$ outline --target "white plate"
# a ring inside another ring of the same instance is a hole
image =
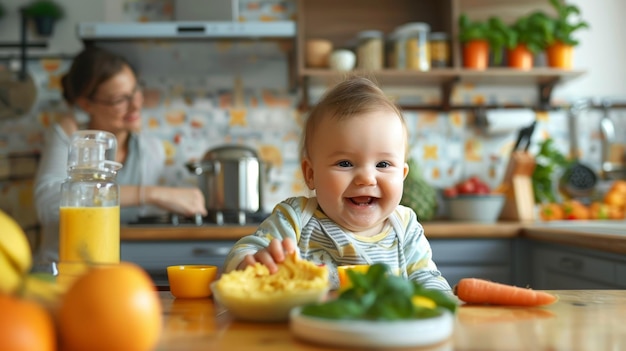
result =
[[[395,321],[336,320],[319,318],[302,315],[300,307],[293,309],[290,314],[290,330],[297,337],[310,342],[333,346],[366,347],[402,347],[431,345],[445,340],[452,335],[454,323],[454,315],[446,309],[441,316],[431,318]]]

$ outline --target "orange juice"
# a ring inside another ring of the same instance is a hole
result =
[[[60,207],[59,255],[60,262],[71,262],[84,261],[98,263],[120,263],[120,206],[110,206],[106,207]]]

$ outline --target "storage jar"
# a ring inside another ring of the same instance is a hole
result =
[[[428,34],[430,30],[430,26],[426,23],[420,22],[406,24],[403,30],[406,30],[408,38],[406,40],[406,57],[407,69],[412,70],[426,71],[430,69],[430,60],[428,40]]]
[[[379,70],[383,68],[384,56],[383,32],[376,30],[367,30],[358,33],[357,37],[358,41],[357,56],[357,68],[364,70]]]
[[[449,37],[447,33],[441,32],[433,32],[429,34],[429,46],[431,67],[436,68],[448,67],[450,63],[450,48]]]

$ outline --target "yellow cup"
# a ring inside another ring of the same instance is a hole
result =
[[[353,265],[339,266],[337,267],[340,286],[341,290],[351,287],[351,282],[347,273],[348,270],[353,270],[360,273],[366,273],[370,266],[365,264],[363,265]]]
[[[168,280],[170,287],[170,291],[173,296],[177,298],[205,298],[212,295],[210,285],[216,278],[218,270],[218,266],[206,265],[175,265],[167,267]]]

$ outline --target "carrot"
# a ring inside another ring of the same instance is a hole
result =
[[[456,285],[454,291],[457,296],[461,301],[472,304],[487,304],[498,305],[521,306],[539,306],[551,304],[558,300],[557,296],[549,293],[530,289],[503,284],[477,278],[463,278]]]

